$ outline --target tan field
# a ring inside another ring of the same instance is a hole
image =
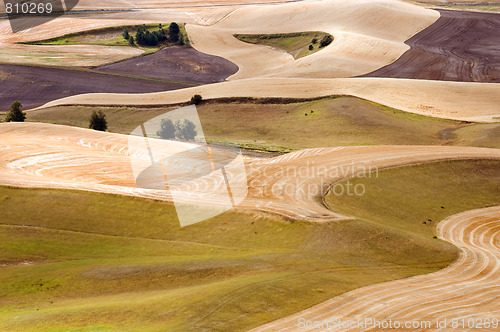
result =
[[[89,94],[65,98],[48,103],[42,107],[63,105],[160,105],[180,103],[188,101],[195,94],[201,94],[206,99],[225,97],[271,97],[302,98],[316,97],[332,95],[352,95],[405,111],[429,116],[467,121],[490,122],[497,122],[500,117],[498,106],[500,99],[500,85],[494,84],[430,81],[426,80],[391,79],[382,78],[356,78],[352,79],[258,79],[238,80],[175,91],[147,94],[124,95],[114,94]]]
[[[142,49],[126,46],[66,45],[37,45],[19,44],[105,27],[176,21],[185,24],[192,47],[201,52],[225,58],[238,66],[239,70],[223,82],[170,91],[141,94],[92,93],[76,95],[51,101],[40,107],[27,111],[27,117],[46,108],[67,105],[110,106],[146,106],[167,107],[188,102],[194,94],[200,94],[204,100],[239,97],[308,99],[329,96],[354,96],[407,112],[432,117],[469,122],[500,123],[500,83],[461,82],[427,79],[360,77],[392,64],[402,57],[410,48],[405,42],[433,25],[442,18],[440,12],[426,7],[432,5],[473,5],[478,1],[321,0],[285,1],[276,0],[150,1],[108,1],[81,0],[75,10],[122,10],[118,12],[102,12],[68,15],[18,33],[12,33],[8,20],[0,19],[0,62],[14,64],[88,67],[114,62],[142,55]],[[308,305],[312,307],[278,320],[262,319],[258,323],[270,322],[251,331],[300,331],[300,318],[309,321],[374,319],[378,320],[425,321],[459,318],[486,319],[498,313],[500,250],[500,207],[483,204],[490,207],[448,216],[434,227],[436,238],[453,244],[459,251],[459,258],[445,269],[426,275],[372,285],[331,295]],[[307,222],[316,225],[338,225],[358,218],[329,207],[326,197],[333,185],[373,171],[434,162],[464,160],[500,160],[500,149],[453,146],[442,146],[410,146],[400,145],[332,147],[316,147],[270,158],[247,156],[243,158],[247,185],[245,198],[237,207],[241,210],[252,210],[277,215],[291,222]],[[145,176],[145,182],[156,189],[139,188],[130,160],[139,153],[130,145],[135,139],[125,135],[43,123],[0,123],[0,185],[29,188],[71,189],[173,202],[174,190],[155,188],[157,178]],[[335,37],[330,45],[311,55],[298,59],[283,50],[261,45],[245,43],[235,38],[235,34],[283,34],[319,30]],[[208,208],[225,206],[217,194],[230,186],[220,175],[209,172],[177,186],[183,190],[182,202]],[[203,153],[192,159],[181,160],[174,168],[181,175],[199,174]],[[187,147],[197,150],[194,144],[168,140],[165,146],[176,153]],[[147,147],[160,143],[157,138],[145,138]],[[277,290],[276,303],[294,301],[293,297],[281,299]],[[434,330],[433,326],[413,327],[404,330]],[[231,176],[241,181],[242,174],[231,173],[232,168],[228,167]],[[215,148],[225,159],[229,151]],[[356,330],[382,330],[370,326]],[[411,202],[411,188],[404,193]],[[472,49],[475,41],[463,47]],[[440,174],[444,179],[454,174]],[[0,197],[0,203],[10,199]]]
[[[139,188],[135,183],[129,156],[127,135],[96,132],[84,129],[37,123],[29,124],[3,124],[0,128],[2,134],[0,140],[2,151],[0,174],[1,184],[10,186],[33,187],[68,188],[118,194],[172,201],[169,191]],[[434,161],[460,159],[500,159],[500,151],[496,149],[461,147],[374,146],[368,147],[324,148],[303,150],[267,160],[246,159],[248,186],[248,197],[239,207],[271,212],[293,219],[315,221],[341,220],[347,218],[327,209],[317,198],[324,196],[331,184],[364,171]],[[217,192],[224,183],[217,182],[217,178],[206,176],[193,182],[199,194]],[[210,200],[203,203],[203,195],[197,195],[193,200],[201,204],[213,204]],[[298,173],[306,175],[301,178],[297,177]],[[184,166],[189,168],[189,163]]]
[[[221,56],[233,61],[240,67],[240,71],[231,78],[236,79],[264,76],[329,78],[336,77],[350,77],[365,74],[393,62],[409,49],[403,42],[435,22],[439,16],[437,12],[413,6],[397,1],[349,1],[329,0],[327,1],[299,2],[284,6],[262,7],[247,7],[236,10],[214,25],[204,27],[188,25],[188,31],[193,44],[200,51]],[[276,51],[268,47],[246,44],[235,39],[232,35],[238,33],[249,34],[303,32],[305,25],[309,31],[325,31],[334,36],[335,40],[331,46],[311,56],[294,61],[293,57],[283,52]]]

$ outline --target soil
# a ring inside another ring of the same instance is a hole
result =
[[[500,83],[500,14],[458,11],[450,10],[439,10],[441,17],[431,26],[405,42],[412,48],[395,62],[364,76],[369,77],[382,77],[420,79],[451,81]]]
[[[192,48],[175,46],[162,49],[155,53],[130,59],[125,61],[101,66],[94,68],[100,71],[114,73],[177,81],[193,82],[205,84],[221,82],[238,71],[238,66],[231,62],[223,58],[202,53]]]

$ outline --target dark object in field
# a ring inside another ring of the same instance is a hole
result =
[[[412,48],[395,62],[366,75],[364,77],[382,77],[420,79],[451,81],[500,83],[500,14],[473,12],[466,12],[451,10],[439,10],[441,17],[432,25],[405,42]]]
[[[145,77],[177,81],[199,83],[204,84],[221,82],[238,71],[238,66],[231,62],[223,58],[202,53],[192,48],[175,46],[166,48],[152,54],[146,55],[115,63],[96,67],[95,69],[100,71],[114,73]]]

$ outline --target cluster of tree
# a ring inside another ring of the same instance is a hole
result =
[[[101,111],[95,112],[97,111],[93,111],[90,118],[89,123],[89,128],[92,129],[100,131],[106,131],[108,126],[107,127],[107,122],[105,114]]]
[[[319,48],[323,48],[329,45],[333,42],[333,37],[330,35],[325,35],[319,43],[320,43]],[[309,44],[309,49],[310,51],[314,50],[314,45],[318,43],[318,39],[317,38],[313,38],[310,45]]]
[[[149,31],[146,25],[137,26],[137,30],[135,38],[131,35],[128,28],[124,28],[123,33],[123,38],[129,41],[130,45],[134,45],[136,44],[144,46],[156,46],[166,41],[176,44],[180,45],[184,45],[184,41],[180,33],[180,28],[178,24],[173,21],[169,26],[167,33],[163,27],[160,23],[157,31]]]
[[[135,39],[135,42],[140,45],[151,46],[157,46],[158,44],[167,40],[167,37],[163,28],[161,27],[156,31],[151,32],[147,29],[145,25],[138,27]]]
[[[197,134],[196,128],[195,124],[191,121],[186,119],[182,122],[178,119],[174,124],[172,120],[168,119],[162,119],[161,124],[160,130],[156,131],[158,136],[163,139],[178,139],[188,141],[194,140]]]
[[[20,101],[15,101],[11,104],[10,109],[5,118],[5,122],[24,122],[26,118],[26,113],[22,112],[21,109],[22,105]]]

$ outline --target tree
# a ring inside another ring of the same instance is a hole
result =
[[[172,22],[169,27],[169,38],[168,38],[170,42],[174,42],[174,43],[179,41],[179,37],[180,29],[178,24],[174,22]]]
[[[187,141],[194,140],[197,134],[196,127],[194,123],[191,121],[186,119],[181,123],[179,119],[176,121],[175,126],[175,134],[176,138]]]
[[[14,101],[11,105],[9,111],[6,116],[5,121],[8,122],[23,122],[26,118],[26,113],[22,112],[21,109],[22,105],[20,101]]]
[[[311,45],[309,45],[309,49],[311,52],[314,48],[314,47],[311,43]]]
[[[129,36],[131,37],[128,39],[130,45],[133,46],[135,45],[135,41],[133,36]]]
[[[161,124],[160,130],[157,131],[157,135],[162,139],[174,139],[176,135],[176,128],[173,123],[172,120],[168,119],[162,119]]]
[[[195,96],[192,96],[191,100],[191,104],[197,105],[200,104],[203,99],[201,95],[197,94],[193,95]]]
[[[324,36],[320,43],[320,48],[326,47],[326,46],[330,45],[333,41],[333,39],[331,35],[328,35]]]
[[[125,40],[129,40],[130,36],[128,28],[124,28],[123,31],[123,36]]]
[[[319,41],[318,40],[317,38],[313,38],[311,42],[313,43],[311,44],[315,44]]]
[[[89,121],[89,128],[92,129],[100,131],[106,131],[107,127],[107,122],[105,114],[101,111],[95,112],[97,111],[93,111]]]
[[[145,42],[145,38],[144,27],[142,26],[138,26],[137,29],[135,41],[138,43],[136,44],[143,45]]]

